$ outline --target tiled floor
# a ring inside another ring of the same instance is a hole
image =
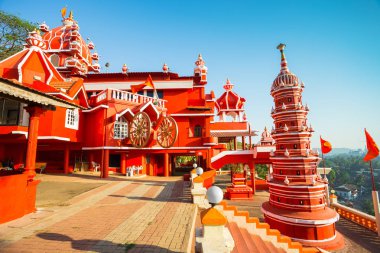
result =
[[[47,208],[14,221],[0,225],[0,252],[77,252],[81,251],[92,252],[184,252],[191,248],[192,239],[191,230],[196,214],[196,207],[190,203],[190,199],[183,195],[183,184],[180,178],[172,177],[168,179],[149,177],[140,179],[128,180],[103,181],[107,183],[72,199],[62,206]]]

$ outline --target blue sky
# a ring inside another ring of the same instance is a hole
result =
[[[111,64],[109,71],[119,72],[125,62],[131,71],[160,71],[164,61],[168,64],[171,70],[182,75],[191,75],[198,52],[202,54],[209,70],[207,91],[213,90],[218,97],[222,94],[225,81],[227,77],[235,84],[235,91],[247,99],[246,108],[248,118],[253,128],[262,131],[265,125],[271,128],[273,121],[269,115],[273,102],[270,92],[271,84],[280,69],[280,56],[276,46],[281,42],[287,44],[286,52],[289,68],[306,84],[303,101],[310,106],[309,121],[315,130],[312,142],[312,147],[318,147],[320,134],[336,147],[364,148],[365,143],[364,130],[365,126],[380,145],[380,1],[353,1],[347,0],[337,1],[284,1],[177,1],[173,0],[161,1],[44,1],[0,0],[0,9],[38,23],[44,21],[51,27],[60,25],[60,10],[64,5],[74,12],[74,18],[78,21],[82,37],[92,39],[101,58],[100,63],[103,67],[107,61]]]

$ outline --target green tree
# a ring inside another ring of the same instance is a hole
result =
[[[260,178],[264,178],[265,179],[268,172],[268,168],[267,165],[263,164],[257,164],[255,168],[257,173]]]
[[[36,24],[24,20],[16,16],[7,13],[3,11],[0,11],[0,61],[22,50],[26,39],[28,35],[28,32],[32,31],[37,28]]]
[[[331,185],[334,185],[336,178],[336,173],[334,169],[331,169],[330,173],[327,175],[329,181]]]

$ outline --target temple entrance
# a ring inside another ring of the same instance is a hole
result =
[[[182,154],[184,155],[178,155],[174,156],[173,161],[174,159],[173,163],[172,167],[173,167],[172,175],[181,175],[190,173],[190,172],[193,168],[193,164],[196,163],[197,163],[197,157],[194,155]]]

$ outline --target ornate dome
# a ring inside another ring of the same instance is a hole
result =
[[[225,91],[216,101],[215,105],[218,111],[218,114],[221,110],[230,111],[234,111],[238,110],[243,109],[244,105],[246,101],[245,99],[239,96],[239,95],[232,91],[234,84],[232,84],[227,78],[226,84],[222,87],[226,90]]]
[[[276,48],[280,50],[281,54],[281,68],[280,72],[273,82],[271,90],[274,90],[281,87],[288,86],[298,86],[303,87],[303,84],[296,75],[291,72],[288,68],[287,63],[284,52],[284,48],[287,46],[285,44],[281,44]]]
[[[93,56],[90,51],[94,46],[91,41],[88,45],[81,36],[79,32],[79,27],[77,23],[73,18],[72,12],[71,11],[69,17],[63,19],[63,25],[49,30],[45,29],[45,33],[42,37],[47,46],[46,54],[50,57],[57,54],[55,61],[51,58],[52,63],[59,69],[57,70],[70,74],[85,74],[90,71],[99,72],[99,64],[93,62],[99,58],[96,52]]]

